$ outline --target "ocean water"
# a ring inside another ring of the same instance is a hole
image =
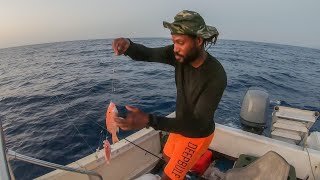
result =
[[[174,79],[174,70],[171,66],[155,63],[135,62],[124,56],[114,56],[111,47],[111,39],[53,43],[10,48],[0,50],[0,118],[2,122],[8,148],[29,156],[60,164],[68,164],[93,152],[101,143],[101,139],[105,138],[105,112],[111,98],[119,106],[130,105],[138,107],[146,112],[164,116],[175,110],[175,99],[176,95]],[[253,86],[264,88],[269,92],[271,100],[269,111],[269,119],[274,105],[280,105],[320,111],[320,50],[293,46],[253,42],[226,40],[219,40],[216,46],[211,47],[208,52],[216,57],[222,64],[227,72],[228,80],[228,85],[215,115],[216,122],[230,126],[240,128],[239,116],[242,99],[247,89]],[[11,163],[17,179],[32,179],[52,170],[50,169],[14,160]],[[148,38],[150,39],[133,39],[133,41],[152,47],[157,47],[171,44],[171,39]],[[134,132],[120,131],[120,139],[125,137]],[[320,131],[320,122],[312,126],[312,131]],[[113,83],[116,92],[111,92]]]

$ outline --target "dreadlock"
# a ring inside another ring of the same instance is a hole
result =
[[[215,44],[217,40],[218,35],[215,35],[209,38],[203,39],[203,47],[204,47],[206,51],[213,45],[215,45]],[[198,37],[199,36],[194,35],[190,34],[192,35],[187,35],[194,39]]]
[[[214,46],[217,40],[218,35],[215,35],[210,38],[204,39],[204,46],[206,50],[207,51],[213,44]]]

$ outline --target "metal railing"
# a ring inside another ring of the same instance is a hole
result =
[[[10,176],[9,165],[7,161],[6,153],[6,149],[4,135],[2,127],[2,123],[0,119],[0,179],[3,180],[10,180],[11,178]]]
[[[50,168],[63,170],[71,172],[84,174],[98,177],[101,180],[103,180],[102,176],[99,174],[93,171],[85,170],[81,169],[77,169],[70,167],[57,164],[48,162],[17,153],[17,152],[11,150],[7,150],[5,144],[4,134],[3,132],[1,120],[0,121],[0,179],[3,180],[11,180],[9,164],[7,160],[7,156],[12,159],[16,159],[38,165]]]

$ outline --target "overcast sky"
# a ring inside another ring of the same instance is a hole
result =
[[[267,42],[309,47],[320,49],[320,0],[200,0],[85,0],[5,0],[0,0],[0,48],[32,44],[75,40],[100,39],[119,37],[170,37],[170,32],[161,25],[163,20],[172,22],[175,15],[180,11],[184,9],[193,10],[199,12],[204,18],[207,24],[215,26],[219,30],[221,39],[228,39]]]

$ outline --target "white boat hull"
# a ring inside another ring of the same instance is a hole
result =
[[[274,151],[281,155],[284,159],[294,167],[298,178],[303,179],[309,176],[309,179],[314,179],[311,170],[311,165],[313,168],[313,172],[317,180],[320,180],[320,152],[312,149],[304,149],[300,146],[258,135],[222,125],[216,123],[215,137],[211,143],[209,148],[215,151],[237,158],[242,154],[252,155],[258,157],[263,155],[269,151]],[[309,160],[309,154],[310,158],[311,162]]]
[[[149,154],[125,140],[124,139],[115,144],[111,145],[111,157],[110,164],[106,163],[103,150],[98,153],[99,154],[94,153],[68,165],[68,166],[76,168],[84,168],[88,170],[92,170],[99,173],[103,178],[103,179],[122,180],[132,179],[138,177],[147,172],[148,172],[155,166],[159,159]],[[125,138],[132,142],[160,157],[163,157],[160,153],[161,148],[160,141],[160,137],[159,132],[154,130],[152,128],[148,129],[143,129],[130,136]],[[91,176],[65,171],[60,170],[56,170],[36,179],[48,179],[71,180],[87,180],[98,179],[97,177]]]
[[[312,166],[315,179],[320,179],[320,152],[312,149],[303,149],[302,147],[277,140],[254,134],[230,127],[222,125],[216,123],[215,135],[213,140],[210,145],[210,149],[232,157],[237,158],[242,154],[257,156],[261,156],[269,151],[275,151],[286,159],[286,161],[295,167],[296,173],[298,178],[303,179],[309,176],[310,180],[314,180],[311,169]],[[79,168],[79,164],[86,169],[95,171],[102,175],[104,179],[115,179],[119,180],[132,179],[140,175],[148,172],[156,164],[159,159],[134,146],[125,140],[122,140],[112,146],[111,160],[109,165],[105,163],[103,152],[99,152],[96,159],[96,154],[92,154],[69,165],[68,166]],[[160,150],[161,152],[160,138],[159,131],[156,131],[151,128],[149,129],[144,129],[126,138],[129,140],[155,154],[161,157]],[[88,175],[79,174],[58,170],[57,170],[37,178],[40,179],[78,179],[76,180],[94,179],[94,177],[88,177]]]

